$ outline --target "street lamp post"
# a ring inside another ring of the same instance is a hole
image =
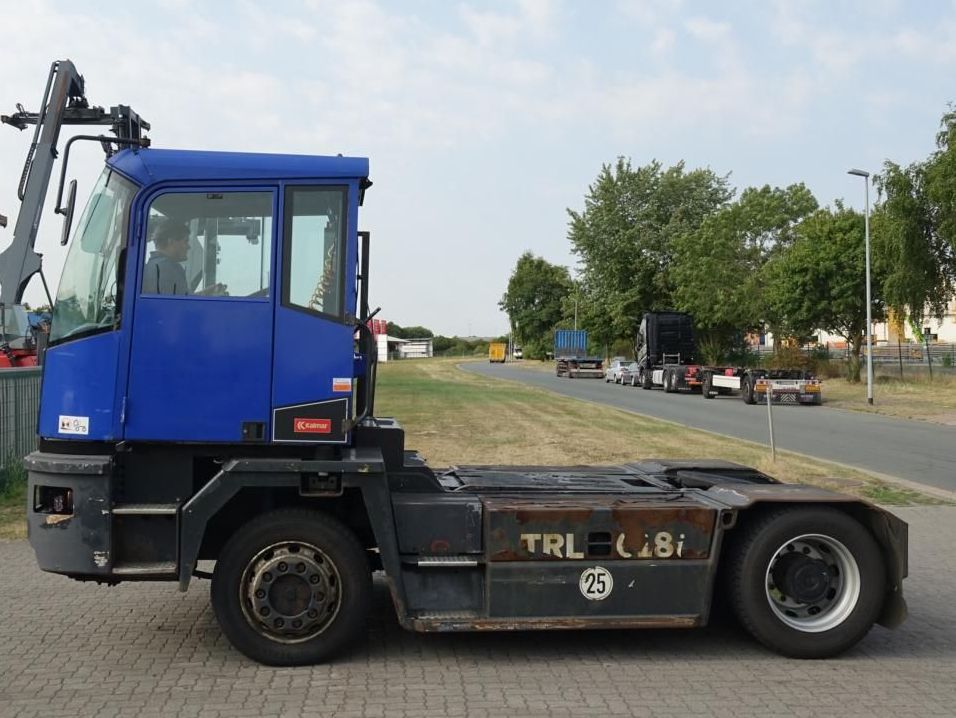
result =
[[[866,303],[867,325],[865,338],[867,347],[867,403],[873,405],[873,372],[871,334],[872,329],[871,272],[869,217],[869,200],[868,196],[869,172],[858,169],[849,169],[848,174],[864,178],[865,196],[865,263],[866,285]]]

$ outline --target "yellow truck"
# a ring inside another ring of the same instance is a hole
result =
[[[492,342],[489,346],[489,362],[497,362],[504,363],[506,358],[507,348],[507,344],[503,342]]]

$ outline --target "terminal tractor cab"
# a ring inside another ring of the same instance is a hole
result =
[[[906,523],[861,500],[812,487],[786,486],[751,468],[714,460],[647,460],[614,466],[462,466],[433,471],[406,443],[398,422],[374,416],[375,344],[368,327],[369,235],[359,230],[359,211],[370,185],[368,159],[353,157],[255,154],[155,149],[144,136],[149,126],[128,108],[90,109],[73,63],[54,63],[39,115],[21,111],[4,122],[37,125],[39,141],[26,168],[28,211],[38,220],[60,125],[84,118],[112,126],[112,136],[94,136],[108,156],[82,213],[74,220],[75,182],[63,198],[70,139],[58,185],[68,254],[56,293],[39,416],[39,450],[27,457],[29,538],[41,569],[107,585],[130,580],[175,581],[185,591],[194,577],[212,578],[212,604],[223,631],[238,649],[261,662],[286,665],[319,662],[347,649],[361,633],[370,604],[373,571],[381,571],[401,625],[415,631],[678,627],[706,625],[715,594],[725,595],[749,632],[776,651],[799,657],[831,656],[858,642],[876,620],[892,627],[905,617]],[[15,236],[16,271],[1,275],[6,287],[40,265],[26,228]]]

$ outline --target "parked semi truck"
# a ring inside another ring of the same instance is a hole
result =
[[[668,393],[684,390],[699,391],[707,400],[723,394],[737,394],[748,404],[766,401],[768,391],[773,402],[786,403],[820,404],[822,400],[821,384],[812,373],[799,369],[773,369],[703,365],[698,359],[698,352],[691,315],[678,312],[647,312],[643,316],[636,335],[635,352],[638,364],[637,383],[647,390],[659,385]]]
[[[588,335],[586,330],[568,329],[557,329],[554,335],[554,354],[556,363],[555,370],[556,376],[570,378],[604,378],[603,358],[588,354]]]
[[[194,577],[211,578],[211,605],[224,634],[242,653],[267,664],[296,665],[326,660],[360,641],[373,593],[372,573],[381,572],[400,625],[415,632],[705,626],[716,594],[724,597],[753,636],[781,654],[802,657],[833,656],[859,641],[876,621],[895,627],[907,614],[901,587],[907,572],[907,524],[866,501],[810,486],[785,485],[754,469],[718,460],[642,460],[611,466],[454,466],[433,470],[406,442],[398,421],[374,416],[376,345],[368,326],[369,234],[359,230],[359,213],[370,187],[368,159],[154,149],[125,122],[96,141],[108,150],[103,169],[72,239],[56,295],[39,412],[39,449],[28,457],[28,537],[41,569],[87,582],[173,581],[186,591]],[[48,125],[62,104],[88,109],[81,78],[68,60],[52,66],[39,115],[19,112],[18,120]],[[28,191],[20,210],[38,218],[55,147],[27,162]],[[15,235],[17,250],[32,251],[35,234]],[[69,236],[72,191],[64,215],[64,236]],[[211,573],[199,569],[202,559],[215,562]]]

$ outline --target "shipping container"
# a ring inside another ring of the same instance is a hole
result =
[[[554,340],[554,354],[556,358],[561,356],[570,357],[587,356],[587,349],[588,339],[586,330],[579,330],[559,329],[555,331]]]

